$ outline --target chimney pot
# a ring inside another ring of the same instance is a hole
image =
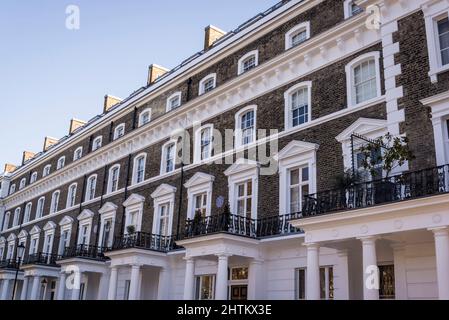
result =
[[[212,25],[210,25],[205,28],[205,35],[204,50],[208,50],[216,41],[226,34],[224,31]]]

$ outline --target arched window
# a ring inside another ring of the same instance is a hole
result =
[[[16,185],[14,184],[13,183],[10,187],[9,193],[10,195],[14,193],[16,190]]]
[[[285,46],[286,50],[296,46],[304,42],[308,39],[310,38],[310,23],[311,22],[307,21],[296,26],[287,32],[285,38]]]
[[[371,52],[358,57],[349,63],[346,67],[348,106],[351,107],[368,102],[376,98],[381,96],[381,88],[379,60],[380,56],[379,52]]]
[[[100,137],[96,137],[93,141],[92,146],[92,151],[94,151],[100,148],[101,148],[102,144],[102,136],[98,136]]]
[[[26,178],[22,178],[19,185],[19,190],[23,189],[26,185]]]
[[[62,169],[65,165],[65,156],[64,156],[60,158],[59,159],[57,163],[57,170]]]
[[[2,231],[9,229],[9,225],[10,217],[11,213],[9,212],[8,211],[5,215],[5,218],[4,218]]]
[[[345,0],[344,3],[344,15],[345,19],[349,18],[358,14],[362,12],[363,10],[362,8],[358,6],[355,2],[355,0]]]
[[[30,184],[35,183],[37,180],[37,172],[33,172],[30,179]]]
[[[214,73],[205,77],[200,81],[199,86],[199,95],[202,95],[211,91],[216,88],[216,74]]]
[[[18,226],[20,222],[20,218],[21,208],[16,208],[14,214],[13,223],[13,227],[14,227]]]
[[[259,56],[258,50],[254,50],[254,51],[249,52],[239,59],[238,64],[238,75],[240,75],[251,70],[252,69],[258,66],[258,54]]]
[[[81,158],[83,154],[83,147],[79,147],[75,150],[73,158],[73,161],[77,161],[77,160],[81,159]]]
[[[44,177],[48,176],[51,172],[51,165],[49,165],[51,164],[47,165],[44,167],[42,176]]]
[[[181,92],[177,92],[173,94],[167,99],[166,110],[166,112],[168,112],[177,108],[181,106],[182,100],[182,94]]]
[[[24,218],[23,222],[25,223],[29,222],[31,217],[32,204],[31,202],[26,205],[24,214]]]
[[[149,108],[142,111],[139,116],[139,127],[144,125],[150,122],[151,120],[151,108],[150,110]]]
[[[285,92],[284,96],[285,104],[284,116],[285,120],[285,129],[287,130],[304,124],[311,121],[311,96],[312,82],[303,82],[294,86]]]
[[[38,219],[42,217],[43,215],[45,201],[45,197],[41,197],[38,201],[36,211],[36,219]]]
[[[74,184],[70,185],[68,189],[67,200],[66,208],[70,208],[74,206],[75,206],[76,200],[77,183]]]
[[[162,155],[161,160],[162,158],[161,169],[161,174],[167,173],[171,172],[175,170],[175,165],[176,145],[176,141],[170,141],[165,144],[162,148]]]
[[[126,124],[122,123],[115,128],[114,133],[113,139],[116,140],[124,136],[125,132],[125,125]]]
[[[108,185],[108,193],[111,193],[117,191],[119,186],[120,169],[120,165],[114,165],[114,166],[110,168],[109,172]]]
[[[195,149],[194,162],[200,162],[206,160],[212,157],[213,149],[213,125],[209,124],[202,127],[198,129],[195,133]]]
[[[134,159],[133,174],[133,184],[137,184],[143,182],[145,179],[145,175],[146,157],[146,153],[142,153],[144,154],[140,154]]]
[[[242,109],[236,114],[235,119],[235,141],[236,147],[238,147],[252,143],[256,140],[256,118],[257,106],[249,106]]]
[[[94,176],[90,176],[87,181],[87,187],[86,192],[85,201],[89,201],[94,199],[95,197],[96,185],[97,179],[97,175],[92,175]]]
[[[60,191],[55,191],[52,195],[50,210],[50,214],[56,213],[58,210],[59,201],[60,195]]]

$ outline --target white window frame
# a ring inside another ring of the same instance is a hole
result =
[[[230,210],[232,214],[237,215],[237,194],[238,190],[237,186],[240,184],[250,180],[252,181],[252,198],[251,219],[257,219],[258,211],[258,193],[259,171],[259,164],[255,161],[239,158],[233,165],[226,170],[224,174],[228,177],[229,194],[229,198]]]
[[[63,218],[59,224],[60,228],[60,235],[62,236],[65,231],[69,232],[68,233],[68,237],[67,241],[68,245],[63,247],[63,239],[61,236],[58,245],[58,254],[61,255],[64,253],[65,248],[70,247],[71,235],[72,232],[73,218],[67,216]]]
[[[347,19],[353,16],[354,16],[352,12],[351,5],[356,1],[354,0],[345,0],[344,3],[344,18]]]
[[[199,83],[199,95],[202,95],[208,93],[217,87],[217,80],[216,82],[217,76],[215,72],[204,77]],[[210,90],[206,92],[204,86],[207,81],[211,79],[213,79],[214,84],[213,89]]]
[[[19,186],[19,190],[22,190],[26,185],[26,178],[22,178],[20,181]]]
[[[306,32],[306,38],[304,42],[310,39],[310,21],[307,21],[300,24],[299,24],[288,31],[285,35],[285,50],[287,50],[297,46],[303,43],[303,42],[296,45],[293,45],[293,37],[297,34],[304,31]]]
[[[66,208],[70,208],[75,206],[76,204],[77,185],[77,184],[78,183],[73,183],[68,187],[67,196]],[[76,188],[75,189],[73,196],[72,198],[72,191],[71,193],[72,188]],[[73,206],[72,204],[73,201]]]
[[[113,139],[114,141],[124,136],[126,132],[125,131],[125,123],[123,123],[119,124],[114,130],[114,132]],[[119,134],[119,129],[123,129],[123,133],[120,137]]]
[[[213,183],[215,181],[215,177],[206,173],[198,172],[187,181],[184,185],[187,190],[188,198],[188,202],[187,219],[193,219],[195,215],[195,196],[202,194],[206,194],[207,199],[206,204],[206,216],[210,216],[211,214],[212,203]]]
[[[99,246],[102,246],[104,233],[104,229],[105,223],[107,220],[111,220],[111,224],[110,229],[111,231],[109,237],[110,237],[107,242],[107,247],[111,247],[113,243],[116,219],[117,206],[115,204],[111,203],[106,203],[99,211],[101,218],[99,238],[99,243],[98,241]],[[126,225],[125,228],[126,230]]]
[[[37,203],[36,210],[36,219],[42,218],[44,214],[45,202],[45,197],[40,197],[42,198],[39,198]],[[42,205],[39,204],[42,203]]]
[[[154,210],[152,232],[153,234],[157,234],[160,227],[160,207],[163,205],[168,204],[169,206],[168,212],[169,218],[168,234],[165,236],[171,236],[173,231],[173,221],[175,198],[176,192],[176,188],[169,185],[163,184],[156,189],[151,195],[153,199],[153,204]]]
[[[81,231],[83,227],[87,226],[87,241],[83,244],[86,246],[90,245],[91,236],[92,230],[92,225],[94,213],[89,210],[84,210],[77,218],[80,232],[79,232],[77,241],[77,245],[81,245],[82,236],[83,236]]]
[[[3,257],[5,252],[5,241],[3,237],[0,242],[0,261],[3,261]]]
[[[97,178],[97,174],[95,174],[88,177],[87,181],[85,195],[85,202],[94,200],[95,198],[96,189],[98,180]],[[95,179],[94,192],[94,194],[91,194],[90,191],[91,191],[89,187],[91,178],[92,179]]]
[[[381,85],[380,62],[380,53],[377,51],[363,54],[359,56],[346,65],[345,69],[346,73],[347,95],[348,108],[353,108],[369,104],[381,97]],[[376,80],[376,96],[368,100],[356,104],[355,84],[354,73],[355,68],[364,62],[373,59],[375,64]]]
[[[30,184],[35,183],[37,181],[37,177],[38,173],[37,172],[33,172],[31,175],[30,182]]]
[[[167,98],[166,105],[166,112],[168,112],[178,108],[182,105],[182,93],[183,92],[179,91],[172,94],[172,95]],[[171,104],[171,102],[175,99],[179,99],[179,105],[176,107],[172,107]],[[201,81],[200,83],[200,88],[201,86]],[[202,94],[201,92],[200,94]]]
[[[11,215],[11,211],[10,213],[9,211],[5,213],[5,218],[4,216],[2,227],[2,231],[8,230],[9,228],[9,224]]]
[[[250,105],[238,111],[235,115],[235,148],[244,147],[242,146],[250,145],[255,142],[257,141],[257,105]],[[243,138],[243,132],[241,128],[242,124],[242,118],[248,111],[253,111],[254,113],[254,123],[253,136],[253,140],[251,143],[247,144],[244,145],[242,140]]]
[[[13,223],[13,225],[11,226],[15,227],[19,225],[20,224],[20,220],[21,208],[19,207],[14,210]]]
[[[238,75],[242,75],[242,74],[250,71],[255,68],[259,65],[259,52],[258,50],[254,50],[247,53],[238,60]],[[245,71],[244,68],[244,61],[251,57],[254,56],[255,60],[255,64],[253,68],[249,70]]]
[[[167,142],[162,146],[161,163],[160,171],[161,175],[169,173],[176,171],[177,153],[177,141],[175,140],[171,140]],[[172,145],[170,144],[174,144],[174,150],[173,169],[172,171],[168,171],[166,170],[167,154],[168,146]]]
[[[10,187],[9,191],[9,195],[11,195],[11,194],[15,193],[16,189],[16,185],[14,184],[13,183]]]
[[[213,154],[214,147],[214,143],[213,139],[214,135],[214,125],[212,124],[208,124],[199,128],[195,131],[195,135],[194,158],[194,162],[197,163],[208,160],[208,159],[212,158]],[[210,136],[209,153],[209,157],[204,159],[201,159],[202,154],[201,153],[201,141],[202,143],[201,137],[202,131],[206,129],[210,129]]]
[[[95,151],[101,148],[102,146],[103,136],[99,136],[95,138],[92,143],[92,151]],[[99,143],[97,142],[98,140],[99,142]]]
[[[125,234],[127,234],[127,227],[131,225],[131,215],[129,214],[137,212],[135,230],[135,232],[140,232],[142,228],[142,219],[145,200],[146,199],[142,196],[136,194],[132,194],[123,204],[125,208]]]
[[[201,299],[201,290],[203,286],[203,282],[205,277],[208,277],[212,279],[211,284],[211,296],[209,300],[214,300],[216,295],[216,274],[203,274],[199,275],[195,275],[195,300],[199,301],[203,300],[204,301],[208,301],[205,299]],[[197,295],[198,292],[200,296]]]
[[[30,238],[29,255],[36,254],[39,252],[40,233],[41,232],[40,228],[33,228],[30,232]],[[36,240],[36,243],[34,247],[33,245],[33,241]]]
[[[58,190],[52,193],[52,195],[50,209],[50,214],[54,214],[58,212],[59,203],[61,192],[60,194],[60,190]],[[58,201],[57,202],[57,203],[54,202]]]
[[[8,240],[7,245],[7,260],[9,260],[13,259],[14,253],[15,252],[16,236],[14,235],[10,235],[7,240]]]
[[[45,254],[52,254],[53,250],[54,241],[55,231],[56,226],[54,223],[50,222],[46,224],[46,225],[44,228],[44,241],[43,248],[42,252]],[[48,251],[50,252],[46,252],[46,249],[48,245],[47,240],[48,242],[48,236],[52,237],[51,238],[50,242],[51,241],[49,250]]]
[[[285,130],[293,129],[294,128],[298,128],[305,125],[311,121],[312,115],[312,81],[306,81],[297,84],[287,90],[284,94],[284,114]],[[292,95],[299,90],[307,87],[308,97],[308,121],[303,124],[297,126],[293,126],[293,120],[291,107],[292,101]]]
[[[44,167],[42,177],[45,177],[51,174],[51,164],[50,164],[48,165],[47,165]]]
[[[429,76],[432,83],[438,82],[438,75],[448,70],[449,70],[449,64],[442,66],[439,37],[438,30],[438,21],[443,19],[449,17],[449,11],[446,4],[443,2],[437,2],[423,10],[424,14],[426,30],[427,45],[429,56],[429,61],[430,67]]]
[[[152,109],[150,108],[146,108],[141,112],[139,113],[139,117],[138,126],[140,127],[146,124],[151,122],[152,114]],[[147,114],[148,112],[148,121],[144,123],[143,118],[144,115]]]
[[[80,160],[83,156],[83,147],[81,146],[77,148],[74,152],[73,157],[73,161],[77,161]],[[78,156],[77,154],[79,153],[80,155]]]
[[[120,164],[115,164],[117,165],[113,165],[109,170],[108,178],[107,193],[109,194],[115,192],[116,192],[119,190],[120,178],[120,171],[121,167]],[[113,190],[113,174],[112,174],[115,169],[119,170],[118,171],[117,179],[117,183],[116,190]]]
[[[32,202],[30,202],[26,204],[24,214],[24,218],[23,222],[26,223],[30,221],[31,219],[32,206]]]
[[[57,164],[57,170],[59,170],[63,168],[64,168],[65,164],[65,156],[63,156],[59,158]]]
[[[132,184],[134,185],[139,183],[143,183],[145,181],[146,165],[147,157],[147,153],[140,153],[134,158],[133,163],[133,169]],[[142,158],[143,156],[143,164],[144,162],[143,171],[143,180],[139,182],[137,181],[138,177],[138,159]]]

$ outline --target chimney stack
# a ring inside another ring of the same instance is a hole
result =
[[[104,113],[108,112],[113,106],[121,102],[123,100],[121,99],[110,95],[106,95],[104,98]]]
[[[24,165],[24,164],[35,156],[35,153],[27,151],[24,151],[23,154],[22,161],[22,165]]]
[[[226,34],[227,33],[214,26],[210,25],[205,28],[205,35],[204,50],[208,50],[216,41]]]
[[[44,152],[48,150],[50,147],[58,142],[58,139],[50,137],[45,137],[43,150]]]
[[[155,64],[153,64],[149,66],[148,74],[147,85],[149,85],[153,84],[156,80],[158,78],[168,72],[169,70],[163,67],[159,66]]]
[[[69,134],[71,134],[79,128],[85,125],[86,123],[86,122],[81,120],[75,119],[71,119],[70,123]]]
[[[5,164],[5,167],[4,172],[9,173],[11,173],[15,171],[17,167],[15,165],[11,164]]]

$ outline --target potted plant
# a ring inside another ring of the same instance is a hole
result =
[[[202,232],[203,222],[203,218],[201,210],[196,210],[195,213],[193,220],[192,219],[193,233],[195,235],[200,235]]]
[[[128,236],[129,235],[133,235],[135,232],[135,226],[133,225],[128,225],[126,228]]]
[[[390,178],[390,174],[397,168],[402,166],[407,162],[415,158],[412,151],[409,149],[407,137],[393,137],[389,132],[387,134],[372,141],[360,148],[360,152],[363,154],[362,164],[365,170],[369,172],[374,181],[373,183],[374,193],[374,202],[377,204],[394,200],[395,188],[395,183]]]
[[[350,197],[350,193],[354,194],[354,186],[362,181],[358,173],[354,172],[350,169],[348,169],[343,172],[334,176],[333,188],[337,190],[337,195],[340,207],[345,208],[349,205],[348,201],[352,198]]]

